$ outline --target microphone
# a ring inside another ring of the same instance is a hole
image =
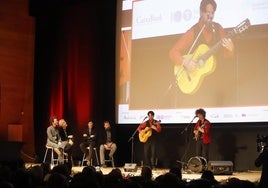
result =
[[[212,22],[211,26],[213,34],[214,32],[215,34],[215,26],[213,22]]]
[[[143,120],[143,122],[146,118],[147,120],[147,116],[145,116]]]
[[[210,23],[212,21],[209,13],[207,13],[207,23]]]

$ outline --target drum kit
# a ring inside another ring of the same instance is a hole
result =
[[[205,170],[207,169],[207,161],[204,157],[198,156],[194,156],[196,157],[191,157],[188,161],[187,163],[182,162],[180,161],[176,161],[182,164],[183,166],[183,170],[188,173],[200,173]]]

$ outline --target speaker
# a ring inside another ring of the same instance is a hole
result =
[[[233,162],[231,161],[209,161],[208,164],[208,170],[212,171],[214,175],[232,175],[233,171]]]
[[[125,163],[124,167],[124,171],[127,172],[136,172],[137,170],[137,164],[135,163]]]

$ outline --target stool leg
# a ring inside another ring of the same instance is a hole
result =
[[[54,152],[52,148],[51,151],[51,165],[54,165]]]
[[[98,167],[100,165],[99,162],[98,155],[95,147],[94,149],[97,162]]]
[[[112,156],[111,161],[112,159],[111,163],[112,161],[112,167],[114,168],[115,167],[114,164],[114,158]]]
[[[46,150],[44,157],[43,162],[44,163],[45,163],[47,155],[48,149],[47,147]]]
[[[83,156],[80,166],[83,166],[83,164],[85,161],[86,154],[83,154]]]

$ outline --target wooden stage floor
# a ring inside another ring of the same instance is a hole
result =
[[[232,175],[214,175],[216,180],[220,182],[228,180],[230,178],[237,178],[241,180],[247,180],[253,182],[258,182],[260,179],[261,175],[261,171],[257,171],[247,170],[249,171],[239,172],[233,172]],[[182,177],[185,181],[185,179],[191,180],[198,179],[201,177],[201,173],[187,173],[183,171],[182,173]],[[138,166],[136,172],[126,172],[124,171],[124,167],[117,167],[115,168],[119,168],[124,176],[124,177],[133,176],[137,176],[141,174],[141,167]],[[157,168],[152,171],[153,173],[153,178],[155,178],[160,175],[167,173],[170,170],[168,169],[163,169]],[[74,174],[78,173],[82,171],[84,167],[78,166],[73,166],[72,169],[72,173]],[[114,168],[110,167],[106,167],[108,168],[100,168],[103,174],[108,174]],[[38,165],[42,165],[40,164],[32,163],[28,163],[25,165],[27,169],[28,168],[32,166]]]
[[[224,181],[230,178],[237,178],[241,180],[248,180],[252,182],[258,182],[260,178],[261,174],[261,171],[247,171],[245,172],[233,172],[233,174],[231,175],[215,175],[215,179],[218,181]],[[191,180],[198,179],[201,177],[201,173],[190,173],[182,172],[182,178]],[[141,171],[141,169],[139,166],[136,172],[126,172],[124,171],[124,167],[116,167],[120,169],[122,173],[125,177],[130,176],[135,176],[140,175]],[[153,170],[153,176],[154,178],[160,175],[167,173],[170,170],[166,169],[157,169]],[[77,173],[82,171],[83,167],[77,166],[72,167],[73,173]],[[99,170],[101,170],[103,174],[107,174],[113,169],[110,167],[106,168],[102,168]]]

